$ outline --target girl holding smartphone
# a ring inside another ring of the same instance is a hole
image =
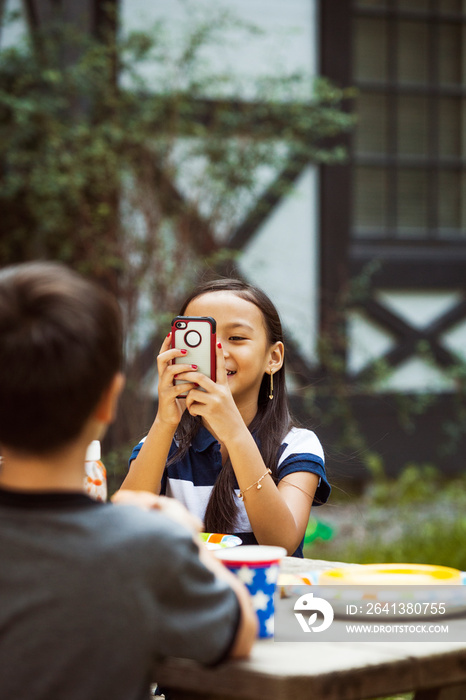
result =
[[[189,351],[171,348],[171,333],[163,343],[157,360],[159,377],[159,403],[156,418],[148,434],[134,449],[130,459],[131,468],[121,488],[152,491],[177,498],[193,513],[203,520],[206,531],[238,535],[245,544],[257,543],[284,546],[291,555],[302,557],[303,540],[312,505],[324,504],[331,493],[325,471],[323,450],[314,432],[294,426],[289,411],[285,385],[285,359],[282,329],[277,311],[269,298],[258,288],[238,280],[220,279],[205,284],[196,289],[184,303],[179,315],[215,318],[217,327],[216,362],[216,382],[197,371],[190,362]],[[186,398],[179,399],[180,388],[174,384],[175,375],[185,381]]]

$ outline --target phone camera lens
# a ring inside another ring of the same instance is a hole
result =
[[[200,344],[202,339],[200,334],[196,331],[192,330],[186,333],[184,337],[185,342],[188,347],[192,347],[192,348],[196,347]]]

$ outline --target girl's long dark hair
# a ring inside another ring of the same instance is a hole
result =
[[[258,411],[248,428],[254,435],[265,465],[271,469],[273,478],[276,477],[279,446],[290,428],[291,422],[285,384],[285,362],[282,367],[273,376],[274,388],[273,399],[269,399],[270,374],[265,373],[260,387],[258,399]],[[220,291],[230,291],[242,298],[256,305],[262,313],[267,334],[267,338],[270,345],[283,340],[282,326],[275,306],[263,291],[254,286],[237,279],[224,278],[207,282],[196,288],[181,307],[180,315],[184,314],[187,307],[192,300],[206,293]],[[223,467],[212,491],[207,507],[204,520],[206,532],[230,533],[235,531],[238,501],[234,491],[235,483],[235,475],[229,458]],[[195,435],[202,425],[200,418],[192,416],[185,410],[176,433],[178,449],[169,462],[178,461],[186,453]]]

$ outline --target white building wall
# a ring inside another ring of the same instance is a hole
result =
[[[304,358],[312,362],[316,361],[316,349],[319,318],[319,242],[317,212],[318,173],[315,167],[309,166],[299,178],[294,192],[285,199],[273,211],[248,244],[239,262],[240,269],[248,279],[259,285],[272,298],[280,313],[285,330],[299,348]]]
[[[226,11],[245,24],[260,29],[259,33],[249,33],[240,29],[230,31],[226,36],[222,31],[222,43],[203,50],[203,54],[210,71],[213,67],[218,74],[224,72],[239,79],[243,76],[258,78],[281,72],[307,71],[312,75],[316,74],[318,53],[316,49],[318,0],[197,0],[188,4],[180,0],[171,0],[167,2],[148,2],[144,0],[120,0],[121,27],[124,33],[141,29],[148,30],[159,21],[165,23],[175,56],[181,40],[192,28],[193,17],[206,18],[217,17],[221,11]],[[160,67],[154,62],[148,61],[143,70],[144,77],[156,88]],[[191,8],[187,14],[185,7]]]
[[[22,0],[5,0],[3,7],[3,17],[0,18],[0,49],[5,49],[17,46],[27,36],[28,32],[26,17]],[[0,2],[0,7],[3,5]]]

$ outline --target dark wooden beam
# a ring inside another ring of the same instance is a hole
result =
[[[457,304],[439,318],[434,321],[429,327],[429,333],[433,335],[438,336],[466,318],[466,299],[464,299]]]
[[[321,332],[331,333],[335,323],[335,310],[348,283],[348,266],[349,232],[351,217],[351,170],[348,164],[341,165],[321,166],[320,189],[320,237],[321,257],[320,268],[321,290]],[[348,87],[352,81],[351,58],[351,0],[341,0],[336,8],[334,2],[320,2],[320,73],[342,87]],[[348,135],[338,139],[339,143],[349,148],[350,142]]]
[[[365,274],[370,267],[374,267],[374,262],[379,262],[371,274],[371,282],[374,287],[393,289],[435,289],[445,289],[464,288],[466,279],[466,241],[460,239],[455,242],[430,242],[426,244],[416,244],[412,242],[399,240],[395,242],[361,240],[353,243],[350,258],[350,271],[352,279]]]
[[[373,299],[369,299],[359,305],[369,316],[388,331],[397,337],[397,345],[381,358],[388,366],[395,367],[411,357],[419,354],[421,344],[427,344],[428,350],[434,360],[439,366],[447,368],[453,366],[457,363],[456,357],[446,348],[441,344],[440,335],[446,331],[454,324],[466,318],[466,300],[462,301],[449,311],[424,328],[418,328],[411,326],[401,318],[383,305]],[[354,377],[354,381],[359,382],[370,376],[374,365],[370,364]]]
[[[3,19],[4,12],[5,10],[6,0],[0,0],[0,28],[4,20]]]
[[[38,29],[42,27],[56,19],[59,8],[58,3],[51,0],[24,0],[24,4],[30,25],[33,30]]]
[[[49,23],[59,20],[63,22],[68,22],[81,31],[86,33],[93,32],[95,28],[94,23],[94,19],[96,12],[96,7],[99,2],[99,0],[63,0],[24,0],[24,5],[26,9],[32,28],[37,29],[45,27]]]

